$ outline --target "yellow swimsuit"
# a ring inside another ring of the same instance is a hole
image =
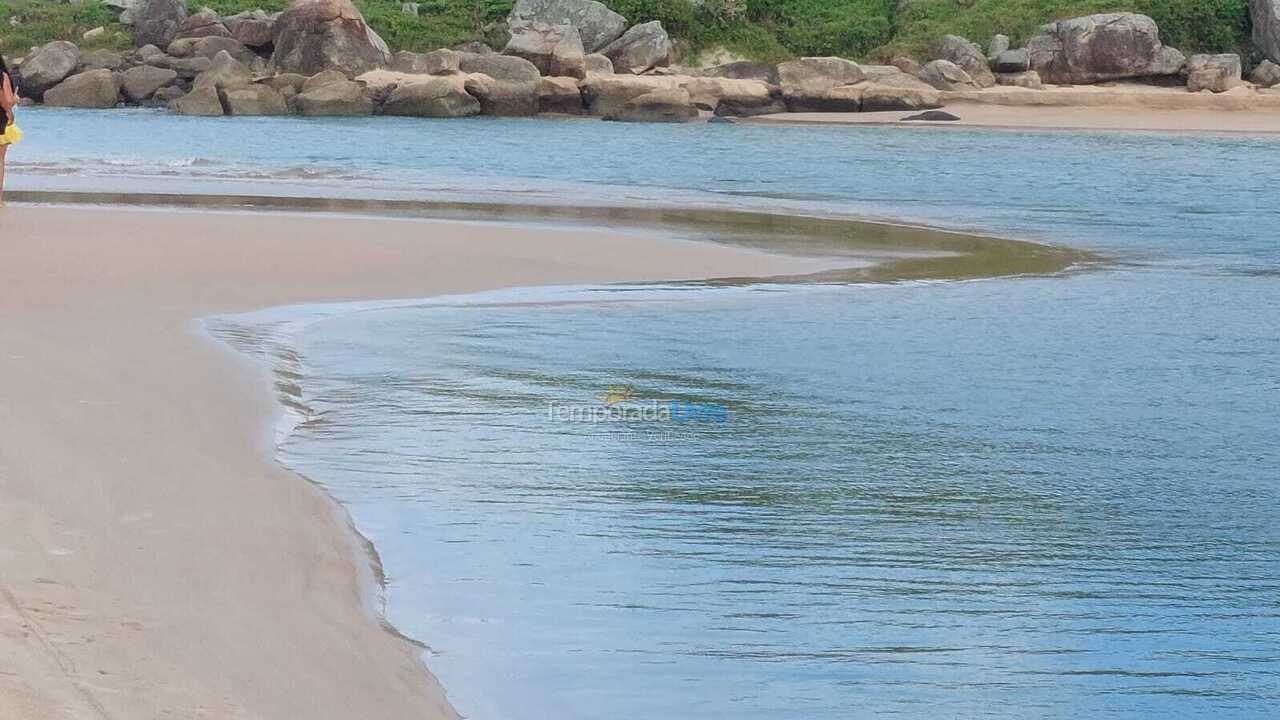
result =
[[[5,146],[18,143],[22,138],[22,132],[16,125],[11,123],[7,126],[2,134],[0,134],[0,146]]]

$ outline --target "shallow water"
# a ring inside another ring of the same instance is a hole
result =
[[[1280,178],[1280,141],[1268,138],[734,126],[624,126],[588,121],[239,121],[42,111],[24,114],[23,162],[88,169],[71,177],[26,166],[17,180],[38,189],[263,188],[249,175],[305,166],[315,177],[290,179],[289,192],[387,198],[662,204],[898,217],[1064,243],[1119,259],[1100,271],[972,282],[518,290],[425,303],[280,309],[210,322],[214,333],[273,362],[292,412],[280,440],[283,461],[330,489],[379,548],[388,576],[388,617],[433,648],[429,660],[461,712],[473,718],[843,718],[873,714],[906,717],[1269,717],[1280,698],[1280,472],[1280,219],[1273,195]],[[627,421],[599,421],[607,393],[629,412]],[[81,139],[70,131],[91,124],[104,137]]]

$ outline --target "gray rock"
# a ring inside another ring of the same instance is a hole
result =
[[[1166,76],[1179,75],[1185,71],[1187,60],[1186,56],[1178,49],[1168,46],[1162,46],[1159,58],[1155,66],[1153,66],[1151,76]]]
[[[1030,69],[1030,52],[1025,48],[1006,50],[996,55],[990,67],[997,73],[1021,73]]]
[[[168,49],[168,54],[173,57],[206,57],[212,59],[219,53],[225,51],[234,58],[245,64],[251,63],[257,56],[254,52],[233,37],[207,36],[196,38],[180,38],[171,43]]]
[[[228,115],[245,116],[271,116],[288,114],[289,109],[284,96],[276,89],[268,85],[260,83],[230,88],[221,93],[221,99]]]
[[[540,76],[538,69],[529,61],[519,57],[491,54],[480,54],[464,52],[459,52],[459,67],[462,72],[483,74],[498,80],[521,81],[532,83],[536,83]]]
[[[476,41],[468,41],[470,42],[461,43],[452,47],[453,50],[460,53],[470,53],[484,55],[491,55],[496,54],[496,51],[484,42]]]
[[[122,88],[126,97],[135,102],[141,102],[149,98],[158,90],[175,82],[177,78],[177,73],[171,69],[154,67],[147,65],[142,65],[129,69],[123,73],[121,79]]]
[[[867,112],[935,109],[941,107],[940,91],[921,83],[922,87],[888,84],[877,82],[868,82],[855,87],[861,89],[861,112]]]
[[[545,77],[540,79],[537,86],[538,110],[541,113],[581,114],[585,112],[582,96],[576,79],[571,77]]]
[[[166,107],[173,101],[181,97],[185,94],[183,90],[176,85],[169,85],[159,89],[149,98],[141,102],[142,105],[157,107]]]
[[[1010,39],[1007,35],[999,34],[995,34],[991,39],[988,46],[987,53],[988,59],[992,60],[1001,53],[1011,49],[1011,43]]]
[[[586,75],[584,46],[577,30],[569,25],[554,25],[533,21],[520,21],[509,24],[510,39],[503,50],[503,54],[521,57],[533,63],[542,75],[582,78]]]
[[[385,44],[367,25],[362,15],[350,0],[293,0],[276,21],[274,29],[274,48],[271,64],[276,72],[290,72],[308,75],[332,68],[353,76],[387,65],[392,60]],[[345,108],[353,111],[360,110],[357,103]],[[309,106],[318,107],[316,103],[308,102]]]
[[[140,46],[151,44],[161,47],[167,47],[175,38],[180,27],[187,17],[184,0],[135,0],[133,7],[129,11],[133,24],[134,45]]]
[[[627,19],[595,0],[516,0],[508,19],[511,24],[526,21],[538,22],[554,25],[567,24],[577,29],[585,52],[594,54],[622,35],[628,26]]]
[[[615,113],[604,116],[605,120],[628,122],[655,122],[674,123],[689,122],[699,117],[698,111],[692,103],[688,92],[680,87],[675,89],[659,90],[638,96],[628,101]]]
[[[501,80],[474,74],[465,81],[465,90],[479,101],[482,115],[515,117],[536,115],[539,109],[538,81],[514,80]]]
[[[739,61],[711,67],[703,71],[703,75],[710,77],[716,77],[730,79],[744,79],[757,80],[776,85],[780,83],[777,65],[773,64],[747,61]]]
[[[146,63],[151,59],[161,57],[165,55],[164,51],[154,45],[148,44],[137,49],[134,54],[139,61]]]
[[[126,59],[121,53],[103,49],[100,49],[81,54],[81,69],[106,69],[114,71],[123,69],[126,64]]]
[[[463,89],[461,81],[442,78],[434,78],[422,82],[402,83],[396,86],[381,107],[380,112],[388,115],[445,118],[465,117],[480,114],[480,103]]]
[[[289,91],[293,94],[301,92],[307,79],[306,77],[295,73],[286,73],[263,79],[261,83],[269,86],[283,93]]]
[[[584,55],[584,68],[587,76],[598,75],[610,75],[614,74],[614,70],[612,62],[609,58],[601,54],[595,53]]]
[[[922,68],[920,64],[912,57],[904,55],[895,55],[890,59],[890,64],[907,74],[915,76],[919,74]]]
[[[362,84],[348,80],[340,80],[306,88],[293,99],[299,113],[308,116],[360,116],[371,115],[373,111],[373,103]]]
[[[1265,88],[1273,87],[1280,84],[1280,66],[1269,60],[1265,60],[1253,70],[1250,76],[1250,80],[1260,87]]]
[[[180,25],[174,39],[209,37],[230,37],[230,32],[222,23],[216,13],[208,8],[203,8],[197,12],[187,16]]]
[[[987,59],[979,46],[962,37],[954,35],[946,35],[932,46],[930,53],[931,59],[940,59],[950,61],[965,71],[979,88],[994,87],[995,81]]]
[[[46,105],[53,106],[87,108],[114,108],[119,101],[120,84],[117,76],[107,69],[96,69],[70,76],[57,85],[45,91],[43,100]]]
[[[762,97],[754,95],[737,94],[722,97],[714,108],[714,115],[721,118],[730,117],[749,117],[759,115],[774,114],[786,112],[788,108],[779,94]]]
[[[233,58],[230,54],[224,51],[219,53],[212,59],[210,68],[197,76],[193,87],[197,88],[211,86],[221,90],[248,85],[252,80],[252,76],[247,66]]]
[[[166,56],[148,64],[160,67],[167,67],[173,70],[183,79],[193,79],[203,72],[207,71],[212,65],[211,59],[206,57],[178,58],[172,58]]]
[[[22,61],[19,72],[21,77],[20,89],[23,95],[35,99],[40,99],[45,91],[61,82],[71,74],[80,63],[80,53],[75,45],[66,41],[52,41],[34,50]]]
[[[222,116],[225,112],[217,89],[213,85],[194,89],[190,92],[170,102],[168,106],[169,111],[177,114],[199,116]]]
[[[1030,70],[1020,73],[1007,74],[1003,73],[996,75],[997,83],[1002,86],[1010,86],[1036,90],[1043,90],[1043,85],[1042,80],[1037,72]]]
[[[866,74],[860,66],[843,58],[829,57],[808,57],[779,64],[777,69],[784,101],[792,112],[822,111],[830,105],[826,94],[835,87],[854,84],[866,80]],[[855,113],[861,101],[854,101]],[[843,101],[843,107],[848,107],[848,103]]]
[[[306,92],[323,86],[332,83],[343,83],[351,81],[344,73],[338,70],[325,70],[304,79],[300,88],[300,92]]]
[[[923,66],[919,74],[919,79],[935,89],[948,91],[971,90],[979,88],[968,73],[952,62],[945,60],[931,60]]]
[[[271,45],[273,41],[273,30],[276,17],[261,10],[254,10],[240,13],[224,18],[223,23],[229,31],[231,37],[247,47],[257,48]]]
[[[961,119],[960,117],[948,112],[940,110],[929,110],[924,112],[919,113],[901,118],[902,121],[941,121],[948,122],[957,121]]]
[[[1222,93],[1240,84],[1242,69],[1240,57],[1235,54],[1219,54],[1215,55],[1199,54],[1191,56],[1187,63],[1187,88],[1191,93],[1206,90],[1216,93]]]
[[[1249,8],[1252,25],[1252,37],[1254,45],[1258,48],[1267,59],[1274,63],[1280,63],[1280,0],[1249,0]]]
[[[654,67],[664,67],[670,64],[672,49],[670,38],[659,21],[653,21],[632,27],[600,51],[611,60],[616,72],[629,72],[637,74]]]
[[[1031,70],[1037,71],[1045,82],[1056,84],[1084,84],[1120,79],[1167,74],[1169,58],[1165,55],[1156,24],[1147,16],[1130,13],[1113,13],[1074,18],[1047,25],[1027,43]]]

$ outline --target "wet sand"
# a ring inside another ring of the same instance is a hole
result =
[[[869,280],[894,262],[908,263],[904,276],[954,271],[956,261],[988,267],[984,252],[1000,260],[984,272],[1054,271],[1076,260],[1071,254],[1033,245],[933,233],[885,234],[859,251],[855,242],[833,259],[823,239],[809,256],[782,256],[743,245],[672,239],[653,233],[310,213],[9,205],[0,214],[0,556],[0,706],[15,718],[269,718],[273,719],[446,718],[457,716],[421,661],[422,648],[393,632],[382,620],[377,566],[342,510],[320,490],[274,464],[271,429],[278,412],[265,371],[199,332],[197,318],[292,303],[421,297],[522,285],[775,276],[816,277],[847,267]],[[859,234],[848,225],[835,238]],[[821,235],[800,227],[796,237]]]

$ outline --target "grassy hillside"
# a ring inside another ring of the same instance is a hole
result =
[[[920,56],[932,41],[947,33],[960,34],[984,45],[994,33],[1006,33],[1020,43],[1045,22],[1095,12],[1126,10],[1149,14],[1159,24],[1164,41],[1185,51],[1233,51],[1247,47],[1249,28],[1247,0],[707,0],[697,7],[687,0],[602,0],[633,22],[661,20],[687,56],[715,46],[765,61],[803,55],[836,55],[859,59],[878,59],[899,51]],[[401,12],[401,0],[355,0],[373,26],[394,49],[426,50],[476,39],[501,44],[499,24],[509,12],[513,0],[424,0],[417,17]],[[116,13],[93,0],[74,5],[54,0],[0,0],[0,46],[7,55],[21,55],[31,46],[53,39],[69,39],[86,46],[127,47],[129,29],[113,22]],[[224,15],[255,8],[281,10],[288,0],[207,0],[206,4]],[[83,32],[103,24],[110,32],[90,44],[80,40]]]

